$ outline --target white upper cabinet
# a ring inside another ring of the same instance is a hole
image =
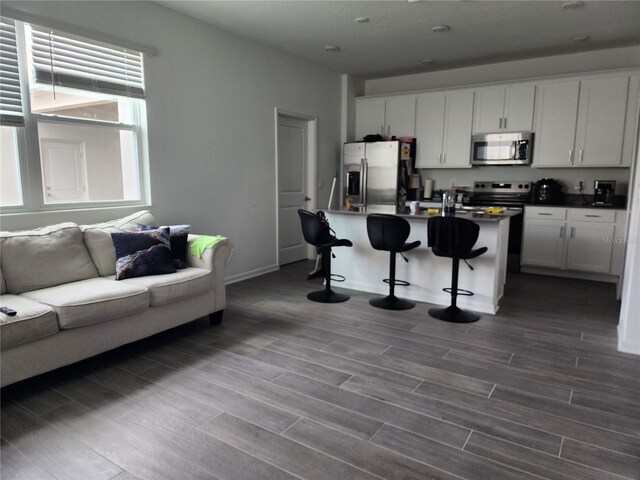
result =
[[[531,131],[533,124],[533,118],[535,87],[534,83],[510,86],[478,89],[475,93],[475,99],[473,125],[473,133],[481,133]]]
[[[620,76],[587,80],[581,81],[580,98],[575,148],[577,152],[577,166],[617,166],[621,164],[622,148],[624,135],[629,81],[629,76]]]
[[[416,125],[416,168],[440,168],[441,166],[444,131],[445,93],[433,93],[420,95],[417,102]]]
[[[356,141],[361,141],[365,135],[379,134],[386,138],[406,136],[407,137],[415,137],[415,126],[416,96],[399,96],[383,98],[356,98]]]
[[[471,131],[473,116],[473,98],[474,92],[470,90],[464,90],[445,93],[430,93],[419,95],[416,116],[416,137],[417,141],[416,168],[470,168],[471,140]]]
[[[376,134],[384,135],[386,102],[384,98],[374,98],[370,99],[364,98],[362,99],[356,99],[356,141],[361,141],[365,135]]]
[[[533,161],[533,166],[540,167],[571,167],[573,163],[574,145],[576,129],[576,123],[580,84],[578,80],[544,83],[538,86],[536,95]]]
[[[627,75],[588,78],[584,79],[543,83],[537,86],[535,113],[534,167],[600,167],[627,166],[631,164],[632,150],[631,143],[635,139],[638,79]]]

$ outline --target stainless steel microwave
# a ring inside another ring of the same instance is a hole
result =
[[[518,132],[514,133],[500,133],[472,135],[472,154],[471,161],[472,165],[528,165],[531,163],[533,146],[533,132]]]

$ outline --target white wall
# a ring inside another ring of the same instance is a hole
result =
[[[632,194],[633,198],[630,203],[630,217],[626,248],[625,269],[623,284],[620,320],[618,327],[618,349],[621,351],[640,355],[640,295],[637,294],[640,290],[640,148],[638,148]]]
[[[157,49],[157,55],[145,58],[152,210],[163,223],[192,223],[194,232],[228,235],[236,246],[236,254],[228,267],[227,276],[237,278],[275,267],[277,260],[276,244],[275,143],[274,108],[318,117],[317,181],[324,186],[312,194],[320,205],[326,204],[332,179],[338,169],[340,152],[341,101],[340,76],[294,57],[231,34],[169,10],[156,4],[144,2],[18,2],[4,1],[2,5],[68,24],[80,25],[84,29]],[[27,215],[2,218],[2,229],[10,229],[65,220],[87,221],[87,217],[100,221],[113,213],[93,212]]]
[[[625,47],[592,51],[573,54],[567,54],[460,68],[424,73],[369,80],[365,81],[365,95],[373,95],[424,90],[505,81],[521,80],[535,77],[539,77],[614,69],[636,67],[640,67],[640,49],[636,46]]]

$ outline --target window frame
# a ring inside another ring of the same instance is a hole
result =
[[[31,93],[27,58],[25,33],[24,22],[16,19],[15,22],[23,113],[24,117],[24,127],[12,127],[17,129],[17,151],[23,204],[18,206],[0,206],[0,215],[11,214],[89,210],[111,208],[149,206],[151,202],[148,145],[148,135],[146,109],[146,99],[127,97],[132,103],[132,124],[61,116],[53,114],[33,113],[31,109]],[[67,125],[78,125],[119,130],[128,130],[134,132],[135,152],[137,156],[137,167],[139,194],[139,200],[117,200],[52,203],[48,204],[44,202],[43,174],[38,127],[38,122],[44,122]]]

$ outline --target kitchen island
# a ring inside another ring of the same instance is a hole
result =
[[[410,222],[411,232],[407,241],[421,240],[421,246],[405,254],[409,262],[397,258],[396,278],[410,282],[408,287],[396,286],[396,295],[402,298],[439,305],[450,305],[450,295],[441,289],[450,286],[451,280],[452,259],[435,256],[427,245],[427,222],[429,218],[440,215],[427,213],[409,214],[408,209],[398,212],[393,206],[327,210],[325,213],[338,238],[347,238],[353,242],[353,247],[333,250],[336,257],[332,261],[332,272],[345,276],[345,282],[333,286],[384,295],[388,295],[388,285],[382,280],[389,277],[389,253],[372,249],[368,238],[366,224],[367,215],[373,213],[395,214],[405,218]],[[500,299],[503,295],[506,276],[507,252],[510,217],[522,213],[508,210],[499,215],[488,215],[479,210],[458,210],[454,216],[471,220],[479,224],[480,232],[475,248],[486,246],[489,251],[469,262],[475,270],[470,270],[464,262],[460,263],[459,278],[459,287],[474,292],[474,296],[458,296],[458,307],[488,314],[497,314]]]

